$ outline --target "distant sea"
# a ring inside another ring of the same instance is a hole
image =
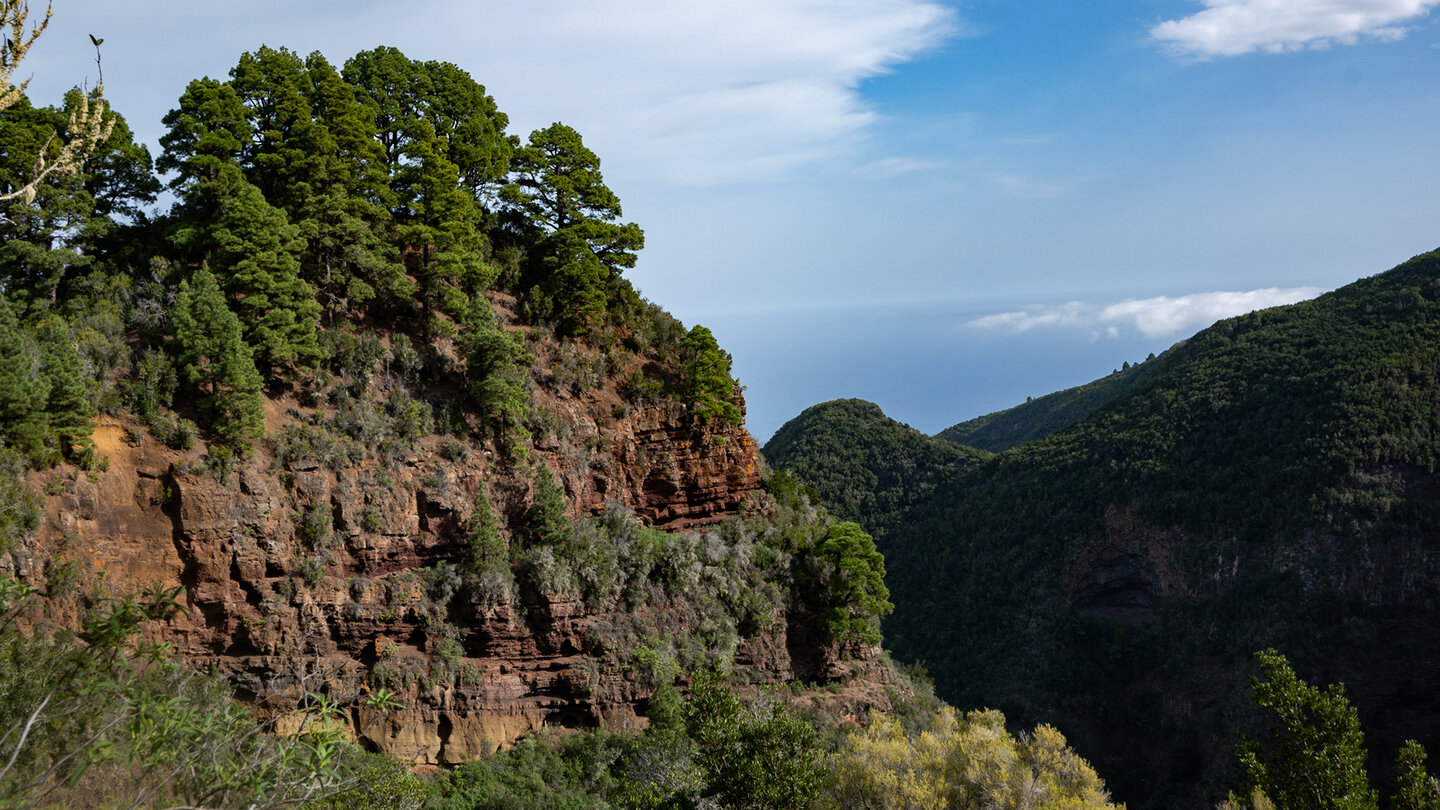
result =
[[[710,315],[703,320],[733,357],[732,373],[746,389],[749,431],[762,446],[783,424],[813,404],[840,398],[858,398],[876,402],[890,417],[931,435],[959,422],[1105,376],[1126,362],[1139,362],[1152,352],[1158,354],[1188,335],[1147,338],[1137,335],[1106,335],[1075,329],[1045,329],[1013,334],[984,330],[966,324],[991,312],[968,311],[952,306],[896,307],[778,313]]]

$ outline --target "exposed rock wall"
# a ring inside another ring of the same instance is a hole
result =
[[[139,430],[111,421],[99,427],[94,438],[104,471],[51,470],[34,483],[47,490],[45,527],[0,564],[43,590],[47,613],[36,620],[74,626],[82,612],[107,597],[155,586],[184,586],[180,616],[145,631],[149,639],[170,642],[191,665],[231,678],[242,696],[281,717],[311,692],[328,694],[350,707],[350,728],[363,743],[411,763],[459,763],[547,726],[637,727],[652,688],[636,666],[632,642],[640,627],[648,638],[686,638],[704,621],[693,605],[653,598],[638,607],[589,609],[577,596],[539,593],[532,587],[459,601],[447,598],[459,581],[442,581],[436,563],[463,564],[474,495],[483,488],[503,519],[524,514],[533,497],[526,474],[472,445],[461,462],[439,451],[439,437],[430,437],[404,459],[383,465],[373,459],[334,470],[306,458],[277,465],[264,450],[224,476],[201,465],[202,448],[181,453],[164,447]],[[671,530],[723,521],[757,492],[760,482],[755,444],[742,428],[691,422],[680,405],[650,406],[619,415],[560,401],[557,436],[535,442],[533,458],[548,466],[567,491],[574,516],[619,502],[651,525]],[[878,650],[858,650],[858,662],[841,662],[837,652],[812,642],[810,627],[775,604],[759,627],[739,640],[733,656],[741,680],[758,683],[855,675]],[[272,402],[269,418],[272,435],[289,418]],[[381,688],[404,707],[381,712]]]

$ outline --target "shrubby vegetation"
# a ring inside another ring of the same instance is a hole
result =
[[[1246,739],[1238,747],[1238,753],[1251,784],[1248,796],[1231,795],[1218,806],[1223,810],[1294,810],[1318,807],[1375,810],[1380,804],[1367,770],[1367,757],[1359,715],[1348,699],[1343,683],[1320,689],[1299,678],[1285,657],[1271,648],[1255,653],[1260,673],[1250,679],[1253,702],[1271,721],[1262,740]],[[1427,755],[1424,747],[1413,738],[1401,744],[1396,763],[1396,788],[1388,803],[1396,810],[1419,810],[1440,807],[1440,782],[1429,775],[1424,765]]]
[[[177,588],[111,600],[95,606],[76,635],[23,633],[15,620],[35,596],[32,588],[0,579],[0,610],[4,611],[0,634],[0,803],[7,807],[190,806],[277,808],[317,801],[364,802],[378,793],[419,796],[419,783],[401,768],[366,755],[342,738],[332,701],[314,692],[304,704],[296,733],[279,737],[253,720],[250,709],[232,700],[229,682],[189,671],[172,659],[169,646],[141,644],[134,637],[143,623],[167,620],[176,609]]]
[[[898,720],[873,714],[866,729],[846,737],[838,749],[827,757],[833,806],[918,810],[929,808],[975,807],[1034,808],[1048,807],[1083,808],[1116,808],[1097,773],[1067,745],[1064,736],[1050,725],[1039,725],[1029,734],[1011,735],[1000,711],[972,711],[961,716],[946,705],[927,721],[929,727],[917,734],[906,734]]]

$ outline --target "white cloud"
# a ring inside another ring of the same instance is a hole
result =
[[[704,185],[768,177],[828,157],[877,118],[857,92],[859,84],[935,45],[954,31],[954,13],[938,3],[918,0],[706,0],[678,3],[671,0],[640,0],[596,6],[565,1],[551,4],[543,20],[551,26],[552,50],[571,54],[562,68],[588,75],[582,83],[537,74],[524,94],[545,97],[569,87],[568,97],[552,99],[570,120],[590,118],[580,130],[596,132],[605,154],[669,183]]]
[[[925,172],[943,168],[944,163],[897,156],[892,156],[877,161],[860,168],[860,173],[866,177],[879,180],[890,179],[918,172]]]
[[[1151,36],[1183,53],[1204,57],[1237,55],[1258,51],[1275,53],[1311,48],[1324,48],[1334,44],[1353,44],[1363,38],[1394,40],[1406,35],[1405,23],[1427,13],[1439,0],[1203,0],[1205,10],[1184,18],[1160,23],[1150,30]]]
[[[994,314],[970,321],[966,325],[974,328],[1011,333],[1019,333],[1039,329],[1066,329],[1088,331],[1095,337],[1118,337],[1127,332],[1137,332],[1149,339],[1196,331],[1221,319],[1279,305],[1293,303],[1315,297],[1326,290],[1315,287],[1296,288],[1270,288],[1241,292],[1210,292],[1177,297],[1164,296],[1145,299],[1131,299],[1107,305],[1071,302],[1056,306],[1031,306],[1023,310]]]

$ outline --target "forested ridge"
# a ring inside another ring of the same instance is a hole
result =
[[[1027,398],[1027,402],[1005,410],[985,415],[957,424],[938,433],[936,437],[961,445],[997,452],[1046,436],[1079,422],[1122,394],[1130,387],[1144,379],[1155,366],[1150,363],[1155,359],[1153,353],[1146,361],[1132,365],[1128,361],[1110,375],[1083,385],[1035,398]]]
[[[874,496],[854,484],[883,479],[904,460],[933,459],[935,439],[916,433],[880,454],[843,453],[848,434],[903,434],[876,409],[836,402],[811,408],[783,429],[765,451],[770,462],[814,483],[822,499],[875,534],[885,558],[896,612],[883,623],[886,637],[899,658],[926,662],[943,697],[962,705],[995,705],[1020,718],[1045,717],[1065,729],[1132,806],[1204,806],[1240,780],[1232,749],[1242,733],[1259,733],[1243,685],[1253,651],[1274,647],[1319,676],[1348,684],[1375,743],[1372,765],[1389,760],[1406,736],[1433,743],[1440,721],[1429,680],[1435,649],[1429,629],[1436,617],[1436,427],[1440,420],[1440,254],[1430,253],[1310,301],[1224,320],[1138,368],[1144,370],[1113,399],[1070,427],[1001,452],[958,475],[946,464],[911,475],[944,481],[915,502],[896,510],[851,511]]]
[[[751,442],[729,359],[707,328],[686,329],[622,277],[645,244],[579,133],[559,122],[523,139],[507,132],[507,116],[469,74],[449,62],[417,61],[388,46],[357,54],[341,65],[267,46],[242,55],[227,77],[192,80],[167,117],[159,155],[138,143],[99,87],[72,92],[60,107],[37,106],[19,88],[0,99],[0,806],[308,808],[1029,806],[1113,807],[1101,779],[1053,727],[1016,734],[994,710],[957,714],[879,654],[878,617],[890,610],[883,557],[855,522],[837,522],[792,477],[766,475],[731,511],[680,512],[662,532],[618,500],[618,484],[596,469],[620,438],[576,427],[627,425],[643,413],[652,452],[669,430],[683,435],[686,453],[741,459]],[[405,718],[432,719],[515,665],[476,658],[505,632],[562,637],[560,608],[591,619],[582,649],[561,648],[537,704],[559,708],[507,750],[473,739],[475,749],[494,753],[420,778],[406,768],[414,761],[362,749],[407,741]],[[87,544],[107,511],[153,522],[173,548],[155,549],[166,583],[126,590],[145,560],[106,558]],[[44,21],[27,20],[28,6],[4,0],[8,79]],[[601,701],[634,706],[641,722],[567,733],[577,707]],[[642,496],[671,494],[684,472],[663,458]],[[581,501],[585,486],[615,486],[603,509]],[[355,650],[347,671],[326,668],[326,655]],[[109,504],[100,497],[117,481],[134,491]],[[182,657],[201,655],[213,673],[188,669]]]

